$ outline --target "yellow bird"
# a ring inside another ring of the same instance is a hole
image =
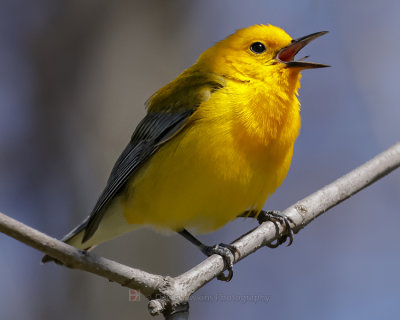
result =
[[[207,255],[216,253],[223,256],[230,272],[226,280],[232,277],[232,263],[227,252],[236,250],[230,245],[205,246],[190,233],[188,229],[198,233],[214,231],[239,216],[257,217],[269,195],[279,187],[286,176],[290,166],[294,144],[300,129],[300,109],[297,93],[300,86],[300,72],[304,69],[327,67],[322,64],[294,60],[295,55],[308,43],[327,32],[319,32],[294,40],[283,29],[270,25],[255,25],[237,31],[201,54],[196,63],[150,97],[147,103],[147,114],[137,127],[130,141],[115,164],[104,190],[90,215],[84,222],[69,233],[62,240],[77,248],[87,250],[98,244],[143,226],[152,226],[158,229],[170,229],[178,232],[197,246]],[[267,218],[280,219],[276,214],[266,214]],[[44,256],[43,262],[54,260],[48,256]]]

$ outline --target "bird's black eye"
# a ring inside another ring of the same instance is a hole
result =
[[[266,48],[264,44],[260,42],[255,42],[251,44],[250,49],[253,52],[257,54],[264,53],[262,52],[266,51]]]

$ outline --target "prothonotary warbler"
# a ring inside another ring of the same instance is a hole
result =
[[[326,67],[326,65],[293,59],[307,43],[327,32],[319,32],[294,40],[282,29],[271,25],[255,25],[237,31],[201,54],[196,63],[150,97],[147,103],[147,114],[138,125],[126,147],[114,165],[106,186],[89,217],[61,240],[79,249],[89,249],[100,243],[143,226],[152,226],[158,229],[168,229],[178,232],[197,246],[207,255],[220,254],[226,263],[229,273],[223,280],[230,280],[232,273],[232,254],[236,249],[231,245],[206,246],[194,237],[188,230],[199,233],[214,231],[239,216],[257,217],[269,195],[279,187],[287,174],[290,166],[294,144],[300,129],[300,108],[297,95],[300,84],[300,72],[305,69]],[[271,219],[277,219],[289,228],[287,221],[274,212],[265,216]],[[44,256],[43,261],[54,260],[48,256]]]

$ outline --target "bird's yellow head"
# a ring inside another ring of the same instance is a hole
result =
[[[294,40],[283,30],[278,27],[270,25],[256,25],[239,30],[218,43],[204,52],[198,59],[197,64],[202,70],[206,70],[233,79],[244,81],[258,80],[265,81],[278,72],[281,74],[298,74],[300,70],[308,68],[315,68],[326,67],[326,65],[302,61],[294,61],[295,55],[307,44],[314,39],[326,33],[325,31],[316,33]]]

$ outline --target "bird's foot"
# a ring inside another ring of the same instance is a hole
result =
[[[271,248],[275,248],[284,243],[289,239],[287,246],[291,245],[293,241],[293,230],[289,223],[295,224],[291,219],[281,214],[280,211],[275,210],[271,211],[265,211],[263,209],[257,217],[257,219],[260,224],[264,222],[268,221],[272,222],[275,226],[277,235],[277,239],[275,243],[270,243],[266,245]],[[282,236],[278,236],[279,230],[277,223],[280,223],[283,228],[284,228],[284,232]]]
[[[234,259],[236,252],[240,256],[239,250],[233,246],[228,244],[220,243],[219,245],[209,246],[202,245],[201,250],[206,256],[210,256],[214,254],[220,255],[223,258],[228,274],[226,275],[222,273],[216,277],[219,280],[229,282],[233,276],[233,265]]]

